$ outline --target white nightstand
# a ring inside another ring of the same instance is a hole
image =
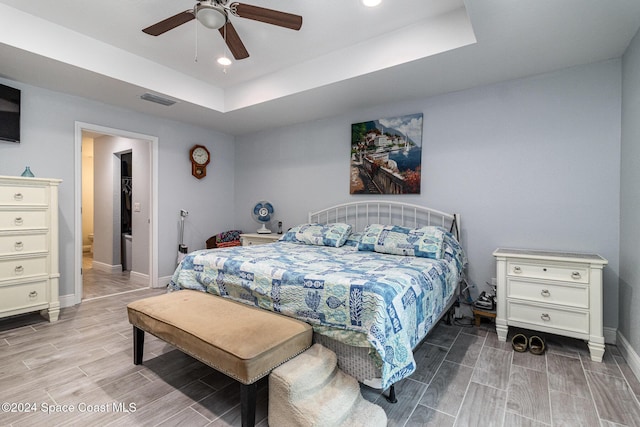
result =
[[[587,340],[592,360],[601,362],[605,349],[603,331],[603,291],[602,270],[608,261],[597,254],[568,253],[513,249],[498,249],[493,253],[497,262],[497,303],[496,330],[500,341],[506,341],[509,326],[514,326]]]
[[[282,234],[276,234],[274,233],[270,234],[248,233],[246,234],[240,234],[241,242],[243,246],[256,245],[270,243],[274,242],[278,240],[282,237]]]

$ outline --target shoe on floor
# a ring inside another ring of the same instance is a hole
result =
[[[526,352],[528,347],[529,341],[527,337],[525,335],[521,334],[517,334],[513,336],[512,341],[512,346],[515,352]]]
[[[531,353],[537,355],[541,355],[545,353],[546,348],[544,340],[538,336],[532,336],[529,340],[529,349]]]

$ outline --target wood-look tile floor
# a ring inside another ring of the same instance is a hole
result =
[[[147,333],[143,365],[132,365],[132,328],[127,319],[126,303],[141,298],[162,293],[163,289],[146,289],[85,301],[77,306],[63,309],[58,322],[48,323],[36,313],[0,320],[0,402],[10,403],[9,411],[0,412],[0,426],[21,426],[48,425],[111,426],[240,426],[238,384]],[[553,336],[546,336],[549,351],[543,356],[513,352],[509,343],[500,343],[490,323],[478,327],[448,326],[440,323],[415,353],[419,369],[410,377],[397,384],[398,404],[388,404],[376,390],[362,387],[364,397],[380,404],[388,414],[390,426],[631,426],[640,425],[640,384],[614,346],[608,346],[603,363],[592,363],[584,342]],[[267,427],[268,383],[264,380],[259,388],[257,415],[258,426]]]
[[[92,268],[92,258],[91,254],[85,253],[83,256],[83,300],[92,299],[139,289],[148,287],[148,285],[143,285],[130,280],[130,271],[125,271],[114,273],[108,273]]]

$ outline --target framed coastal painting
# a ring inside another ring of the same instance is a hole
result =
[[[419,113],[352,124],[351,141],[350,194],[420,194],[422,147],[423,113]]]

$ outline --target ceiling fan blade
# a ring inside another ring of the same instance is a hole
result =
[[[274,10],[251,5],[244,4],[235,2],[230,5],[230,9],[234,15],[241,17],[283,27],[295,30],[300,30],[303,18],[301,16]]]
[[[195,14],[194,16],[193,10],[187,10],[166,19],[148,27],[142,30],[145,33],[154,36],[158,36],[185,23],[195,19]]]
[[[235,59],[238,60],[244,59],[249,57],[249,54],[235,29],[229,20],[223,27],[219,28],[219,32],[225,40],[228,47]]]

